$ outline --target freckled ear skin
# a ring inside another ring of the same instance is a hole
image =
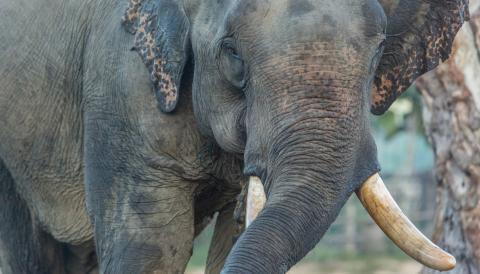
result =
[[[468,0],[379,0],[380,4],[383,6],[388,18],[387,38],[384,53],[380,61],[373,83],[371,113],[378,115],[383,114],[398,96],[402,94],[412,83],[416,78],[438,66],[440,62],[448,58],[456,34],[464,22],[469,19],[468,8]]]
[[[183,73],[184,67],[187,62],[190,42],[189,39],[189,23],[181,4],[174,0],[131,0],[122,20],[122,24],[127,31],[135,35],[135,42],[134,49],[138,52],[149,71],[154,90],[161,110],[166,113],[172,112],[175,108],[179,99],[179,93],[181,80]]]

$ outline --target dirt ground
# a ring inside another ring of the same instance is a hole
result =
[[[288,274],[416,274],[421,270],[421,266],[417,263],[413,261],[402,261],[388,260],[389,259],[376,262],[369,261],[367,262],[358,261],[348,262],[331,262],[319,264],[315,263],[303,263],[293,268]],[[186,274],[204,274],[203,269],[193,269],[187,270]]]

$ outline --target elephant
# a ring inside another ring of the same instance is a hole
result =
[[[370,112],[380,116],[415,79],[448,58],[455,35],[468,16],[468,0],[428,1],[416,0],[88,0],[0,0],[0,266],[2,273],[182,273],[191,255],[193,240],[218,213],[206,273],[247,274],[285,273],[318,243],[349,197],[356,191],[371,212],[376,211],[368,192],[359,191],[381,170],[369,123]],[[266,204],[244,230],[244,211],[250,178],[259,178],[266,194]],[[412,234],[400,230],[392,239],[397,242],[408,241]],[[394,221],[377,216],[379,224],[385,226]],[[419,260],[418,249],[409,253]]]

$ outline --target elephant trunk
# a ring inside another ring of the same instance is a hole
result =
[[[265,207],[236,243],[224,267],[223,273],[240,273],[245,274],[252,273],[266,273],[285,273],[300,260],[317,244],[336,217],[353,190],[347,187],[341,187],[346,185],[345,175],[332,172],[322,174],[304,167],[302,171],[297,164],[297,168],[290,168],[282,167],[285,171],[273,180],[269,189],[268,200]],[[303,161],[297,158],[297,162]]]

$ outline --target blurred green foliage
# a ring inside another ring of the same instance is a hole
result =
[[[399,97],[386,113],[380,116],[374,116],[373,121],[374,130],[383,132],[386,138],[390,139],[398,133],[407,129],[409,126],[414,128],[420,135],[424,136],[424,131],[422,115],[422,107],[421,96],[415,86],[411,86],[400,98]]]
[[[215,220],[213,220],[211,224],[205,228],[203,232],[196,238],[194,244],[194,248],[192,256],[189,262],[189,267],[196,267],[205,266],[206,262],[211,239],[213,235],[214,226]]]

